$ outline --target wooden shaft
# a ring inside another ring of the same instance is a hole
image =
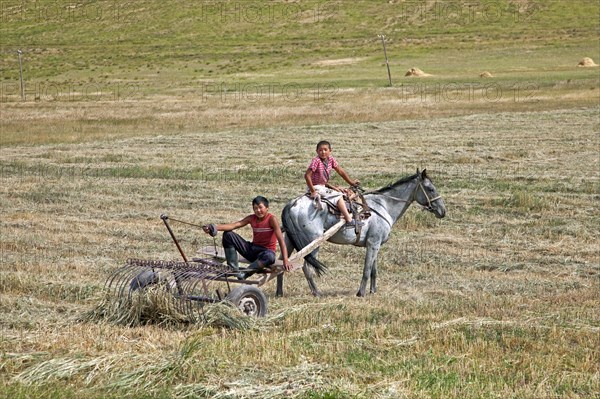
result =
[[[294,263],[290,271],[294,271],[303,266],[303,262],[298,262],[307,255],[340,230],[346,222],[343,218],[330,228],[321,236],[314,240],[306,246],[288,258],[290,263]],[[278,264],[276,269],[273,273],[267,274],[260,278],[258,286],[260,287],[285,271]]]

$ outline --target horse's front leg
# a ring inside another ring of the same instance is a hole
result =
[[[378,253],[380,246],[367,246],[365,259],[364,264],[363,274],[361,282],[357,296],[364,297],[366,289],[367,282],[370,277],[371,281],[370,293],[376,293],[377,258]]]
[[[376,285],[377,275],[377,266],[378,250],[377,250],[372,261],[371,273],[370,280],[370,292],[371,294],[375,294],[377,289]]]

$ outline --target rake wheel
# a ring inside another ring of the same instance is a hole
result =
[[[267,299],[263,292],[256,287],[249,285],[242,285],[236,287],[227,295],[226,300],[234,304],[240,311],[246,315],[256,317],[265,317],[267,313]]]

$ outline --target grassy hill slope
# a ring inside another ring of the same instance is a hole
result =
[[[80,3],[48,1],[2,1],[2,15],[0,68],[2,81],[17,81],[16,49],[24,51],[24,73],[27,80],[93,81],[106,80],[160,82],[159,87],[174,77],[173,86],[181,85],[189,80],[218,79],[241,73],[279,75],[291,72],[301,77],[317,70],[315,63],[327,59],[358,57],[364,66],[356,71],[352,62],[337,68],[348,86],[365,85],[360,81],[371,80],[372,85],[378,84],[374,77],[384,75],[372,72],[381,67],[382,53],[377,34],[387,34],[389,56],[394,64],[417,60],[421,57],[432,56],[438,61],[428,66],[439,70],[445,59],[434,55],[445,50],[466,55],[474,51],[485,65],[493,65],[498,51],[522,54],[522,62],[528,62],[524,51],[560,48],[567,64],[577,63],[577,55],[569,51],[574,49],[591,57],[598,56],[599,8],[597,1],[488,1],[482,2],[364,1],[292,2],[162,1],[145,0],[136,2],[90,1]]]
[[[236,128],[378,121],[504,111],[542,110],[596,106],[600,100],[598,68],[577,68],[576,64],[585,56],[599,61],[598,31],[599,4],[595,1],[514,1],[456,2],[388,1],[271,2],[187,1],[163,2],[146,0],[133,2],[93,1],[75,3],[50,1],[5,1],[1,3],[0,52],[0,110],[2,118],[0,145],[67,142],[137,135],[209,131]],[[379,34],[385,34],[392,84],[390,89]],[[422,79],[403,76],[414,66],[432,75]],[[25,90],[21,97],[17,51],[21,49]],[[484,81],[480,76],[485,70],[494,76]]]

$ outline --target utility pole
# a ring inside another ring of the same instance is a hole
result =
[[[21,50],[17,50],[19,62],[20,81],[21,99],[23,101],[25,101],[24,86],[23,76],[22,63],[22,57],[21,59],[22,52]]]
[[[385,60],[387,69],[389,84],[390,88],[392,86],[392,82],[390,68],[386,50],[386,47],[385,42],[386,36],[383,34],[378,35],[382,42]]]

